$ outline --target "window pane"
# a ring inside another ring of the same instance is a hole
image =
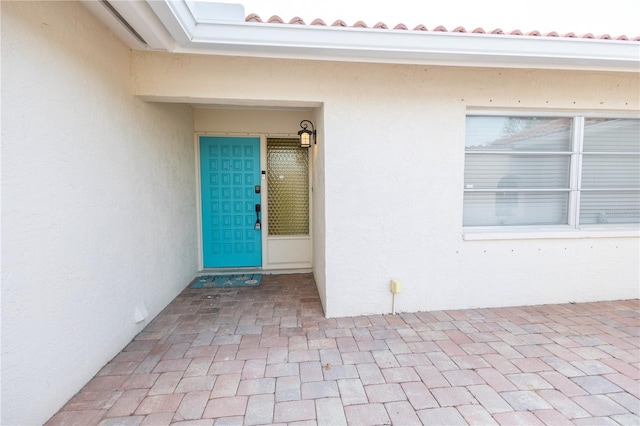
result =
[[[622,119],[593,119],[585,118],[584,143],[584,152],[640,152],[640,120]]]
[[[569,188],[569,165],[570,157],[566,155],[539,155],[485,154],[467,154],[465,160],[465,189],[524,188],[529,189],[546,188]]]
[[[466,151],[494,150],[503,151],[571,151],[571,126],[572,120],[568,118],[513,117],[490,117],[468,116],[466,120]]]
[[[580,224],[594,224],[599,223],[604,224],[608,223],[612,224],[619,223],[640,223],[640,191],[594,192],[584,191],[581,193],[580,212]]]
[[[582,173],[582,189],[595,188],[640,188],[640,155],[632,154],[624,155],[588,154],[584,154],[583,158]]]
[[[545,193],[541,192],[466,192],[464,196],[464,209],[463,226],[545,225],[567,224],[568,193],[564,192]]]
[[[268,139],[267,143],[268,191],[268,225],[269,235],[281,236],[286,235],[309,235],[309,174],[308,149],[300,148],[298,139]]]

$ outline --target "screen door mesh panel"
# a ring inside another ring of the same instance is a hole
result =
[[[267,142],[267,159],[268,209],[268,232],[270,236],[309,235],[309,160],[308,149],[300,148],[298,139],[269,138]]]

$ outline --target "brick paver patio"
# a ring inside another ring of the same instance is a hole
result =
[[[410,313],[325,319],[313,278],[310,274],[265,275],[259,288],[186,289],[166,309],[46,424],[51,425],[246,425],[277,424],[372,425],[453,424],[550,425],[640,425],[640,302],[636,300],[609,302]]]

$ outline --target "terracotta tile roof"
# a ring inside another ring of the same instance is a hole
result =
[[[640,36],[630,37],[625,35],[613,36],[606,34],[596,36],[591,33],[583,34],[579,35],[572,32],[564,34],[560,34],[554,31],[543,33],[535,31],[524,32],[518,29],[506,32],[499,28],[489,31],[482,28],[477,28],[469,32],[476,34],[492,34],[522,36],[551,37],[581,38],[590,39],[617,40],[631,41],[640,42]],[[430,30],[424,25],[417,25],[414,29],[409,29],[403,22],[393,26],[393,30],[418,31],[446,32],[457,33],[469,33],[464,27],[460,26],[450,30],[441,25],[437,26]],[[301,17],[295,17],[287,23],[283,19],[276,15],[272,16],[265,22],[258,14],[250,14],[245,18],[245,22],[307,25]],[[330,25],[331,27],[355,28],[368,28],[388,30],[390,28],[383,22],[379,22],[370,28],[364,21],[358,21],[350,27],[344,20],[337,20]],[[329,26],[322,19],[315,19],[308,25],[315,26]]]

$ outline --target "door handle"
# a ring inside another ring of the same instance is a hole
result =
[[[261,230],[260,214],[261,210],[261,205],[259,204],[255,204],[256,220],[254,227],[255,230]]]

